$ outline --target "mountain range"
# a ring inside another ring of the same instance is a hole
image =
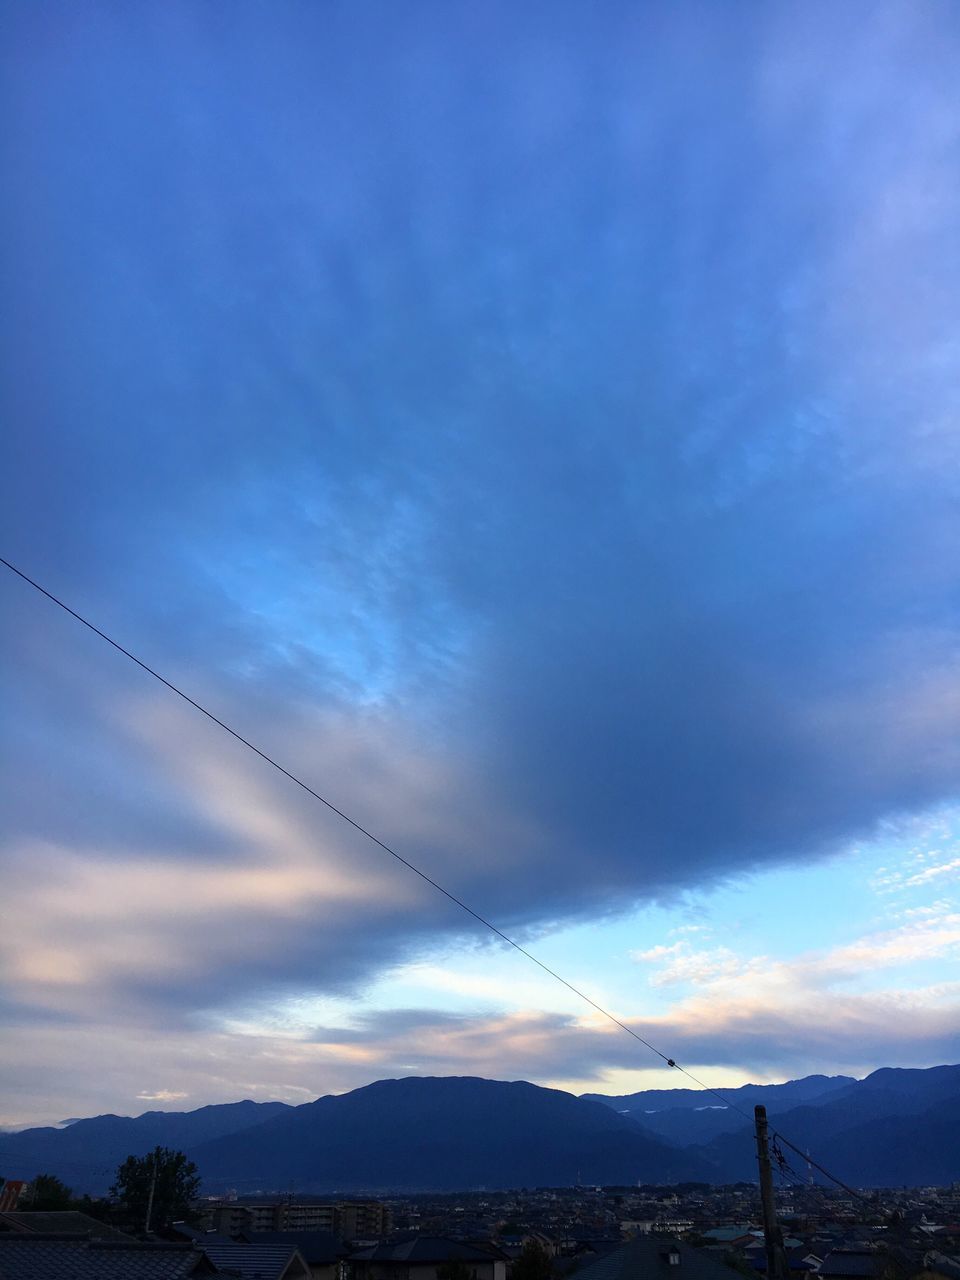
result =
[[[380,1081],[342,1095],[328,1095],[298,1106],[246,1101],[178,1113],[152,1111],[135,1118],[107,1115],[74,1121],[62,1128],[37,1128],[0,1136],[0,1175],[29,1178],[41,1172],[55,1174],[79,1191],[102,1192],[111,1184],[117,1165],[129,1154],[141,1155],[158,1145],[184,1150],[197,1164],[210,1194],[231,1187],[247,1192],[295,1189],[318,1194],[616,1183],[732,1182],[756,1177],[751,1108],[759,1101],[766,1106],[774,1128],[845,1182],[862,1186],[945,1184],[960,1178],[960,1065],[921,1070],[882,1069],[865,1078],[813,1076],[779,1085],[749,1085],[721,1092],[728,1105],[699,1090],[645,1091],[627,1096],[575,1095],[530,1084],[465,1077],[417,1077]],[[790,1162],[799,1173],[824,1179],[790,1151]]]
[[[820,1105],[831,1095],[839,1095],[858,1082],[852,1077],[816,1075],[776,1085],[748,1085],[720,1091],[727,1106],[716,1096],[696,1089],[651,1090],[620,1096],[588,1094],[582,1096],[614,1108],[673,1145],[684,1146],[706,1143],[722,1133],[735,1132],[744,1126],[744,1112],[751,1118],[755,1104],[764,1104],[770,1117],[804,1104]]]

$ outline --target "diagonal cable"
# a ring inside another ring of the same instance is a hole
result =
[[[741,1107],[699,1079],[523,946],[344,811],[164,676],[11,562],[0,556],[2,565],[212,722],[382,850],[519,953],[661,1059],[666,1065],[679,1071],[695,1084],[752,1123],[754,1118]],[[781,1134],[777,1132],[776,1137],[837,1185],[854,1196],[861,1196],[813,1160]]]

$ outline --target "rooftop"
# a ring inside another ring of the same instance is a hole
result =
[[[88,1280],[190,1280],[215,1274],[215,1268],[208,1259],[188,1245],[132,1242],[126,1243],[94,1241],[83,1237],[34,1233],[8,1232],[0,1235],[0,1275],[5,1280]]]
[[[736,1273],[709,1253],[703,1252],[681,1242],[664,1237],[638,1237],[622,1247],[607,1254],[577,1271],[577,1280],[733,1280]]]
[[[54,1211],[11,1211],[0,1213],[0,1232],[10,1231],[61,1235],[65,1234],[78,1235],[83,1234],[95,1239],[134,1243],[134,1237],[83,1212],[71,1210]]]
[[[502,1255],[493,1250],[485,1250],[458,1240],[441,1237],[430,1237],[414,1234],[397,1241],[382,1242],[374,1246],[355,1251],[350,1256],[351,1260],[362,1261],[421,1263],[442,1262],[450,1260],[485,1262]]]

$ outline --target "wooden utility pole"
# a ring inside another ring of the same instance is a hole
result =
[[[765,1106],[758,1104],[755,1108],[755,1124],[765,1247],[768,1280],[787,1280],[788,1273],[782,1235],[777,1219],[774,1198],[773,1181],[768,1146],[768,1130]]]
[[[149,1191],[145,1223],[145,1235],[149,1235],[153,1204],[154,1200],[157,1178],[157,1151],[154,1151],[151,1158],[151,1181]]]

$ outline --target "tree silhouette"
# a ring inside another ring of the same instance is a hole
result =
[[[118,1167],[115,1182],[110,1189],[110,1195],[118,1200],[122,1214],[138,1226],[146,1227],[149,1209],[149,1230],[162,1230],[175,1221],[190,1218],[191,1202],[197,1197],[201,1182],[196,1165],[181,1152],[158,1147],[154,1151],[142,1157],[131,1155]]]
[[[514,1263],[511,1274],[512,1280],[550,1280],[552,1273],[552,1265],[550,1257],[543,1245],[537,1239],[529,1239],[524,1244],[520,1255]]]
[[[72,1190],[53,1174],[40,1174],[33,1179],[28,1194],[29,1209],[40,1211],[53,1211],[70,1209],[72,1204]]]
[[[449,1259],[435,1267],[437,1280],[470,1280],[475,1273],[460,1259]]]

